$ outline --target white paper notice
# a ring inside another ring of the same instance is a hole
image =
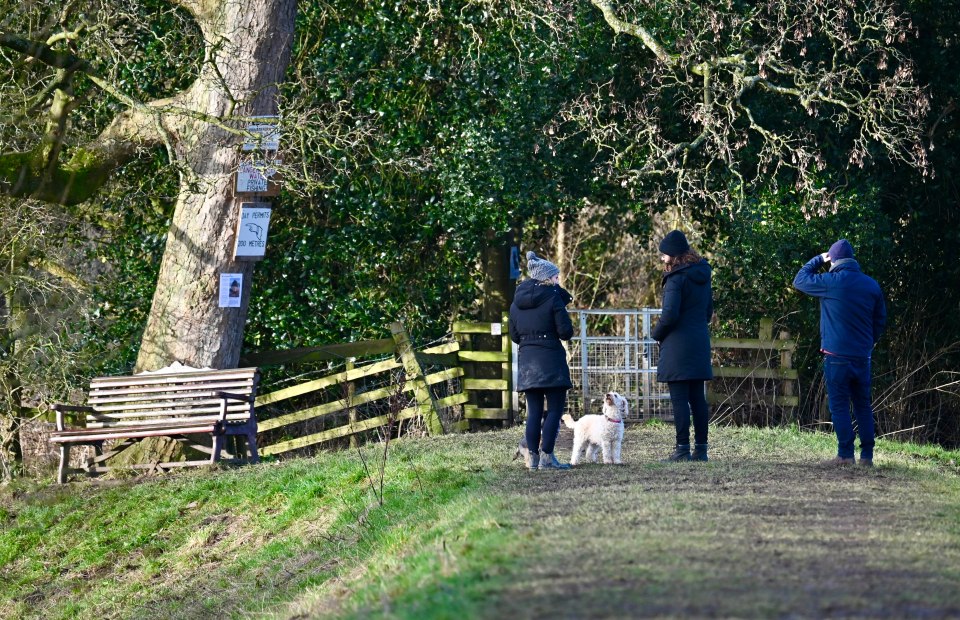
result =
[[[219,300],[219,307],[240,307],[241,303],[243,274],[237,273],[220,273]]]

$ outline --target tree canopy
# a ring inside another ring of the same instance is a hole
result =
[[[563,263],[580,299],[597,304],[655,302],[657,279],[650,249],[664,230],[682,226],[715,264],[721,331],[751,333],[759,315],[776,316],[794,333],[815,334],[810,303],[788,290],[795,267],[841,235],[853,240],[861,262],[887,289],[895,325],[878,355],[891,409],[905,421],[957,404],[948,373],[957,356],[958,329],[944,318],[957,307],[957,193],[952,171],[956,168],[959,10],[955,3],[831,0],[698,3],[640,0],[517,0],[375,3],[211,0],[58,2],[35,0],[10,4],[0,21],[0,200],[6,217],[52,222],[26,262],[7,245],[8,282],[45,282],[77,293],[32,296],[33,316],[62,317],[39,333],[84,333],[69,346],[98,352],[99,371],[158,366],[174,358],[204,364],[234,364],[240,351],[284,348],[378,335],[398,317],[426,337],[444,334],[450,319],[479,312],[487,249],[509,231],[523,231],[523,242]],[[275,199],[268,253],[256,269],[234,263],[230,254],[235,208],[229,185],[251,117],[279,114],[283,192]],[[215,275],[240,270],[249,283],[240,312],[227,314],[215,304]],[[28,341],[17,331],[12,292],[4,301],[4,320],[21,348]],[[267,31],[248,26],[252,15],[262,15]]]

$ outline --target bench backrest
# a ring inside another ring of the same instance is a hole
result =
[[[217,394],[222,392],[249,397],[249,402],[227,399],[227,422],[247,422],[253,415],[253,401],[259,381],[259,368],[242,368],[226,370],[204,370],[152,373],[129,376],[99,377],[91,381],[87,403],[94,411],[86,414],[86,428],[96,428],[177,423],[191,421],[213,421],[219,418],[223,401]]]

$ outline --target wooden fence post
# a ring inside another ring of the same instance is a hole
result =
[[[773,336],[772,334],[773,330],[773,319],[765,317],[760,319],[759,338],[766,341],[772,340]]]
[[[783,347],[780,354],[780,369],[792,369],[792,350]],[[795,381],[788,378],[783,380],[783,396],[787,398],[793,398],[795,390],[794,387]],[[787,331],[781,331],[779,334],[779,340],[788,341],[790,338],[790,333]],[[790,415],[794,413],[796,407],[789,407]]]
[[[424,374],[417,360],[405,328],[401,322],[393,322],[391,326],[391,332],[396,345],[397,352],[401,359],[407,376],[406,380],[412,384],[415,399],[426,424],[428,431],[431,435],[443,434],[443,429],[432,394],[426,382]]]
[[[353,405],[356,389],[354,382],[348,380],[347,384],[345,397],[348,405],[348,421],[351,425],[356,424],[358,420],[357,415],[357,409]],[[347,359],[345,366],[347,376],[350,371],[355,369],[355,358],[352,357]],[[349,440],[350,448],[355,450],[358,446],[358,441],[356,435],[351,435]]]
[[[505,388],[502,393],[502,407],[507,410],[508,414],[506,425],[514,425],[516,413],[513,406],[512,363],[512,342],[509,333],[509,314],[504,312],[501,318],[501,350],[506,360],[501,364],[502,372],[501,377],[505,383]]]

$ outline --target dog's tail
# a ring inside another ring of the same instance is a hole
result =
[[[562,416],[562,420],[567,427],[571,429],[575,429],[575,424],[574,420],[570,414],[565,414]]]

